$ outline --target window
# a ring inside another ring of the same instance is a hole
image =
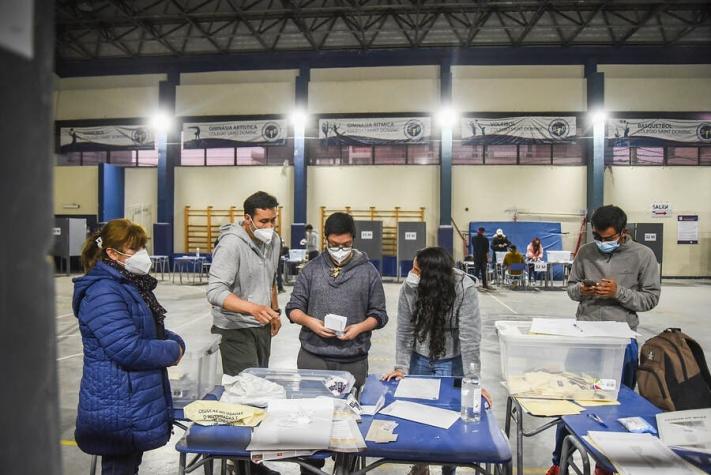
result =
[[[266,165],[266,152],[264,147],[239,147],[233,150],[236,156],[235,165]],[[209,149],[208,152],[208,165],[210,165],[209,154]]]
[[[439,156],[439,142],[432,142],[428,144],[414,145],[407,145],[407,163],[410,164],[427,165],[440,163]]]
[[[668,152],[667,165],[699,165],[699,155],[700,149],[696,147],[669,147]]]
[[[711,165],[711,146],[703,146],[705,147],[700,147],[700,164],[703,165]]]
[[[548,144],[527,144],[523,145],[519,145],[519,164],[524,165],[550,165],[552,162],[552,145]]]
[[[611,160],[608,162],[614,165],[630,165],[630,147],[612,147]]]
[[[267,165],[282,166],[286,161],[288,165],[293,165],[294,153],[294,146],[293,139],[288,139],[288,140],[285,146],[276,146],[266,147],[265,149],[267,157]]]
[[[58,166],[81,166],[81,152],[70,152],[63,154],[57,154],[56,157]]]
[[[574,143],[556,144],[552,145],[553,163],[555,165],[585,165],[586,163],[583,144],[579,142]]]
[[[202,166],[206,165],[205,157],[206,153],[206,149],[182,149],[181,152],[181,166]]]
[[[122,166],[136,166],[136,151],[130,150],[114,150],[109,152],[109,163],[113,165]]]
[[[485,164],[490,165],[494,165],[517,164],[517,145],[490,145],[486,147],[485,156]]]
[[[108,152],[81,152],[81,165],[97,165],[100,163],[107,163]]]
[[[342,160],[344,164],[353,165],[369,165],[373,163],[373,147],[368,145],[369,146],[343,146],[341,153]]]
[[[157,150],[138,150],[138,167],[157,167],[158,165],[159,155]]]
[[[660,147],[636,147],[631,149],[631,161],[632,165],[664,165],[664,148]]]
[[[397,145],[378,145],[373,147],[374,151],[374,164],[387,164],[391,165],[402,164],[407,164],[408,153],[407,146]]]
[[[480,165],[484,163],[484,145],[466,145],[461,143],[461,141],[455,141],[453,144],[453,154],[452,161],[453,165]]]
[[[206,150],[206,165],[211,166],[233,166],[235,163],[235,148],[211,148]]]

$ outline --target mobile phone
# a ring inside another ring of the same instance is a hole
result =
[[[584,285],[588,287],[592,287],[597,285],[597,282],[594,281],[589,279],[584,279],[583,282]]]

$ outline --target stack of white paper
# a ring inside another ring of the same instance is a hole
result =
[[[269,402],[266,419],[253,432],[250,444],[247,448],[248,451],[301,450],[324,450],[329,448],[332,428],[334,408],[333,400],[325,398],[307,399],[275,400]]]
[[[394,394],[395,398],[427,399],[428,400],[438,400],[440,391],[440,379],[436,378],[421,378],[407,377],[400,380]]]
[[[459,418],[459,413],[452,411],[407,401],[396,400],[388,406],[380,411],[381,414],[408,420],[445,429],[449,429]]]
[[[677,455],[656,437],[650,434],[640,434],[617,432],[600,432],[592,431],[587,434],[590,442],[602,452],[610,461],[620,475],[692,475],[704,473]]]
[[[662,413],[656,415],[660,438],[666,445],[711,454],[711,409],[703,409],[699,410],[692,410]]]
[[[595,337],[626,338],[634,338],[640,335],[636,332],[632,331],[627,323],[623,322],[599,321],[578,321],[570,319],[533,318],[529,333],[534,334],[563,336],[588,338]]]

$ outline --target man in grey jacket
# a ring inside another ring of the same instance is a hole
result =
[[[657,305],[661,290],[659,268],[653,251],[647,247],[633,241],[626,232],[627,216],[621,208],[608,204],[597,209],[591,217],[594,241],[581,247],[573,263],[567,290],[571,299],[579,302],[576,319],[586,321],[614,321],[625,322],[635,331],[639,323],[637,312],[649,311]],[[625,351],[621,383],[632,389],[635,387],[638,362],[638,343],[633,338]],[[547,475],[558,475],[562,444],[567,433],[559,424],[556,435],[556,445],[553,455],[553,466],[547,471]],[[594,474],[601,475],[606,473],[598,466]]]
[[[326,220],[325,229],[328,249],[306,265],[296,280],[291,298],[286,308],[286,314],[292,322],[303,325],[300,334],[301,348],[297,362],[298,367],[304,369],[344,370],[354,374],[358,388],[364,384],[368,371],[368,355],[372,330],[384,327],[388,320],[382,281],[377,269],[369,262],[367,255],[352,248],[355,229],[353,218],[346,213],[335,213]],[[340,336],[323,324],[326,314],[340,315],[347,319],[345,330]]]
[[[223,336],[220,345],[224,374],[236,375],[248,367],[267,367],[269,362],[271,338],[277,334],[281,326],[275,282],[275,276],[280,256],[281,238],[274,232],[278,202],[274,197],[264,192],[257,192],[244,201],[244,219],[241,223],[223,226],[217,245],[213,252],[206,298],[212,306],[213,325],[212,332]]]

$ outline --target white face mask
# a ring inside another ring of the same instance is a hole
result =
[[[126,270],[134,274],[141,275],[145,275],[149,273],[152,266],[152,262],[149,255],[145,249],[141,249],[134,254],[128,257],[128,259],[122,264]],[[126,255],[117,251],[119,254]]]
[[[250,228],[255,238],[264,243],[265,244],[270,244],[274,236],[275,232],[274,228],[257,228],[254,223],[250,218]]]
[[[413,271],[410,271],[406,279],[406,283],[414,287],[418,287],[420,280],[420,276]]]
[[[335,262],[340,265],[341,264],[348,259],[352,252],[352,247],[329,247],[328,252]]]

